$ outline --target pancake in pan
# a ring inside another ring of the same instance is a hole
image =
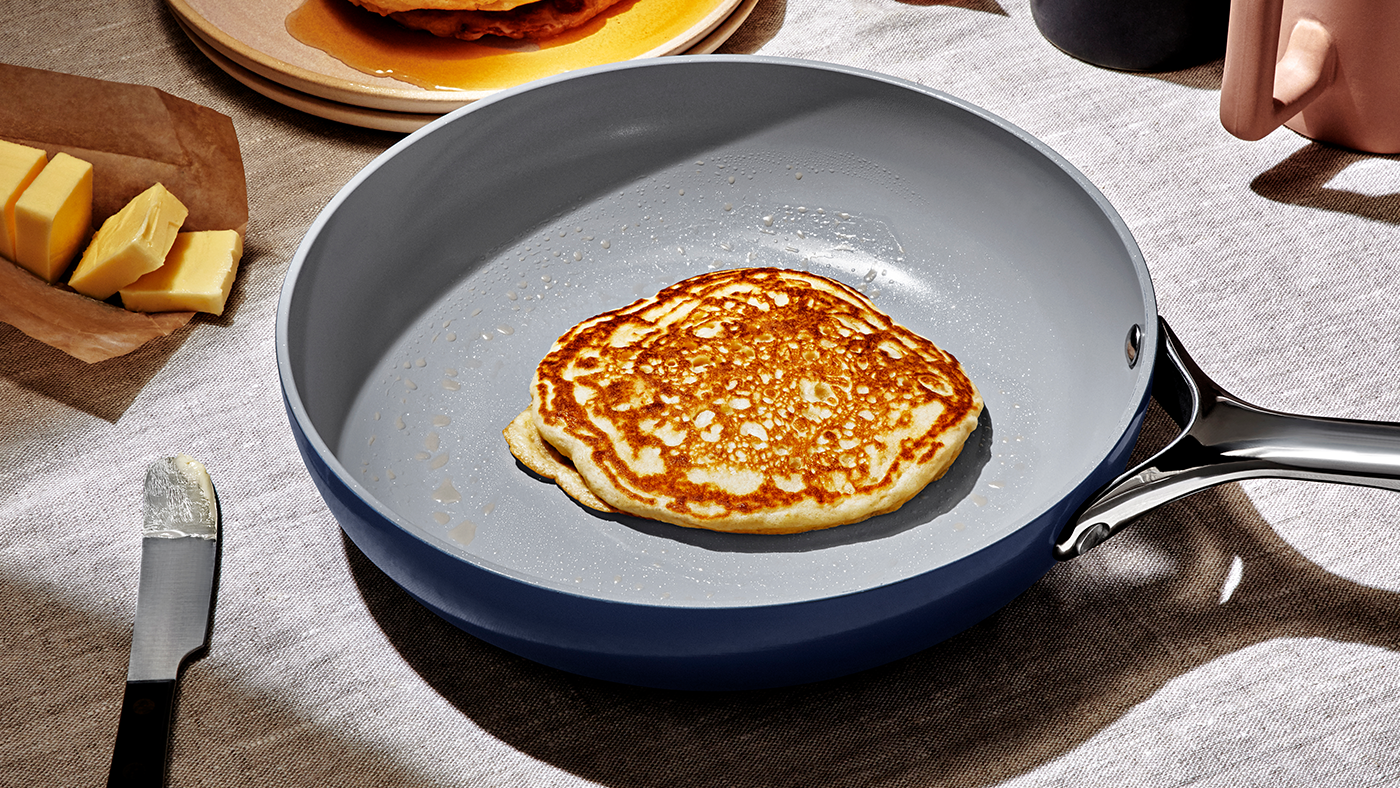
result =
[[[948,468],[975,427],[983,405],[980,394],[952,355],[890,319],[860,292],[832,280],[802,271],[753,268],[711,272],[684,280],[649,298],[586,320],[562,336],[538,366],[531,387],[532,405],[507,432],[514,453],[526,466],[554,479],[576,500],[592,505],[575,491],[580,485],[610,509],[682,526],[748,533],[793,533],[856,522],[897,509]],[[554,454],[531,449],[526,419]]]

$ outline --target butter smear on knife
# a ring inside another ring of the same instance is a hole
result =
[[[189,456],[183,454],[153,463],[148,470],[145,513],[142,532],[143,538],[162,538],[195,537],[213,539],[217,537],[218,520],[217,505],[212,482],[204,466]]]

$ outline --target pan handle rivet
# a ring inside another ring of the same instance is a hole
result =
[[[1142,336],[1142,331],[1140,325],[1134,324],[1130,329],[1127,335],[1125,346],[1125,351],[1129,368],[1134,368],[1138,360]]]

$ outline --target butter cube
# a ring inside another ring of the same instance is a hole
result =
[[[100,300],[104,300],[149,272],[161,267],[174,242],[188,212],[185,206],[161,184],[158,183],[134,198],[118,212],[107,219],[96,233],[69,281],[69,285],[76,291]]]
[[[0,207],[3,211],[3,217],[0,221],[0,255],[11,260],[16,259],[15,234],[15,205],[21,195],[47,163],[47,156],[43,150],[0,140]]]
[[[223,310],[236,274],[242,251],[242,237],[234,230],[220,230],[179,233],[162,267],[144,275],[133,283],[119,290],[123,304],[129,310],[145,312],[197,311],[220,315]]]
[[[90,163],[60,152],[44,167],[20,196],[15,205],[15,230],[16,253],[14,261],[49,282],[57,281],[67,269],[91,231],[93,184],[93,169]]]

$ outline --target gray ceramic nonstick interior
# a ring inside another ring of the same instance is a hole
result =
[[[279,354],[290,411],[313,468],[347,492],[377,529],[398,529],[436,555],[550,593],[661,610],[732,609],[808,602],[884,588],[973,556],[1053,510],[1097,472],[1141,416],[1152,364],[1128,365],[1122,347],[1132,325],[1155,331],[1155,306],[1145,266],[1127,230],[1096,189],[1046,146],[974,106],[898,80],[832,66],[761,58],[699,57],[596,69],[528,86],[456,113],[403,141],[355,178],[315,222],[289,274],[279,318]],[[529,402],[528,381],[554,339],[575,323],[695,274],[740,265],[807,269],[860,288],[888,314],[957,355],[986,398],[983,421],[951,471],[896,513],[826,531],[790,536],[725,535],[593,513],[515,463],[500,432]],[[413,574],[409,551],[380,562],[396,580]]]

